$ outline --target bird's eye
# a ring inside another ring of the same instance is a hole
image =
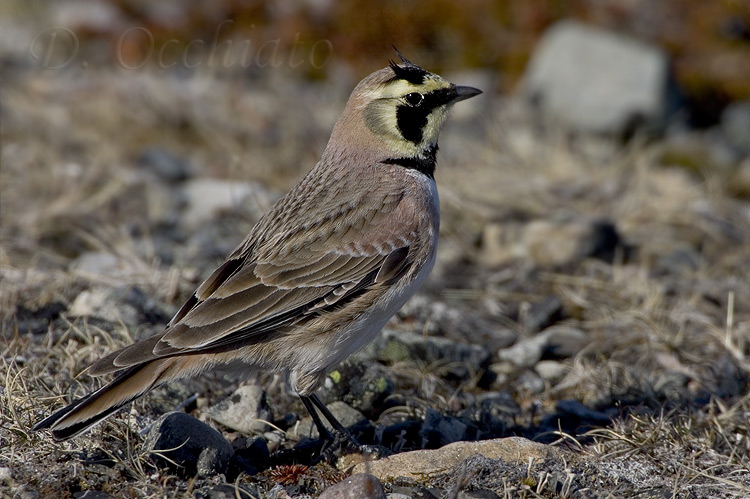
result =
[[[417,92],[413,92],[408,94],[404,97],[405,100],[408,105],[414,107],[419,106],[423,102],[424,98],[422,94]]]

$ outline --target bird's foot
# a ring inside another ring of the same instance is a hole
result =
[[[366,456],[370,459],[378,459],[392,454],[391,450],[383,446],[375,445],[362,444],[358,441],[347,431],[335,431],[320,438],[320,449],[318,453],[318,457],[315,461],[316,463],[323,461],[330,463],[334,463],[337,457],[347,454],[361,454]]]

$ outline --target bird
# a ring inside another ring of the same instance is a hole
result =
[[[216,366],[239,363],[245,371],[287,372],[289,386],[300,398],[323,438],[332,438],[320,417],[327,419],[338,436],[347,432],[315,393],[331,370],[353,353],[369,343],[425,280],[435,263],[440,219],[440,209],[435,174],[439,132],[453,104],[483,93],[477,88],[456,85],[414,64],[397,51],[399,60],[365,77],[353,90],[318,163],[285,195],[268,210],[226,260],[199,285],[162,331],[109,354],[88,367],[89,376],[115,375],[111,382],[76,400],[34,425],[33,430],[50,430],[54,441],[64,441],[83,433],[155,387],[172,380],[193,377]]]

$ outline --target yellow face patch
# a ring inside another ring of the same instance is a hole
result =
[[[418,84],[402,79],[395,79],[371,90],[366,94],[370,99],[363,112],[367,126],[377,135],[383,139],[395,154],[404,157],[417,157],[433,146],[437,141],[440,128],[447,114],[450,103],[440,97],[453,86],[440,76],[427,73],[423,82]]]

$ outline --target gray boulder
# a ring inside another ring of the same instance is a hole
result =
[[[675,112],[679,99],[670,76],[668,56],[657,47],[566,19],[556,24],[546,32],[535,51],[524,75],[523,94],[547,116],[575,131],[603,134],[626,134],[641,128],[659,131],[664,127],[667,118]]]

